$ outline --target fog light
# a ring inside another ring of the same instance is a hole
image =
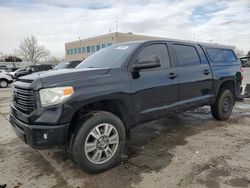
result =
[[[44,133],[43,136],[43,137],[46,141],[48,137],[48,133]]]

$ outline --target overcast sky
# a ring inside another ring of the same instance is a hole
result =
[[[163,1],[157,0],[109,0],[103,1],[73,0],[69,1],[63,0],[0,0],[0,52],[7,54],[13,53],[23,39],[28,36],[33,35],[38,38],[40,43],[50,50],[52,55],[60,57],[64,57],[64,43],[75,40],[108,33],[110,29],[115,32],[116,25],[115,23],[118,19],[119,32],[132,32],[136,34],[140,34],[156,36],[189,40],[194,40],[194,32],[195,34],[195,40],[209,42],[213,42],[234,45],[238,48],[246,51],[250,50],[250,0],[227,0],[223,1],[217,0],[174,0],[167,0]]]

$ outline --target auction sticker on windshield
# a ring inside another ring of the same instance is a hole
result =
[[[117,46],[116,49],[119,50],[124,50],[128,49],[128,46]]]

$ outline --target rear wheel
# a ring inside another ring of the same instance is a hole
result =
[[[225,89],[226,90],[221,90],[218,95],[216,101],[211,107],[211,112],[214,119],[222,121],[225,120],[229,119],[230,116],[232,112],[234,103],[234,98],[231,90]]]
[[[0,87],[2,88],[6,88],[8,85],[8,81],[4,79],[0,80]]]
[[[125,128],[122,122],[118,117],[111,113],[107,112],[100,111],[95,113],[89,118],[78,123],[80,127],[78,130],[73,141],[71,150],[74,161],[84,170],[91,173],[96,173],[101,172],[110,168],[114,166],[119,160],[121,156],[124,149],[125,141]]]

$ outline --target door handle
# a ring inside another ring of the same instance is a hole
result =
[[[173,79],[174,79],[178,76],[174,73],[169,73],[168,76],[168,78]]]
[[[203,70],[203,74],[206,75],[210,74],[210,71],[208,70]]]

